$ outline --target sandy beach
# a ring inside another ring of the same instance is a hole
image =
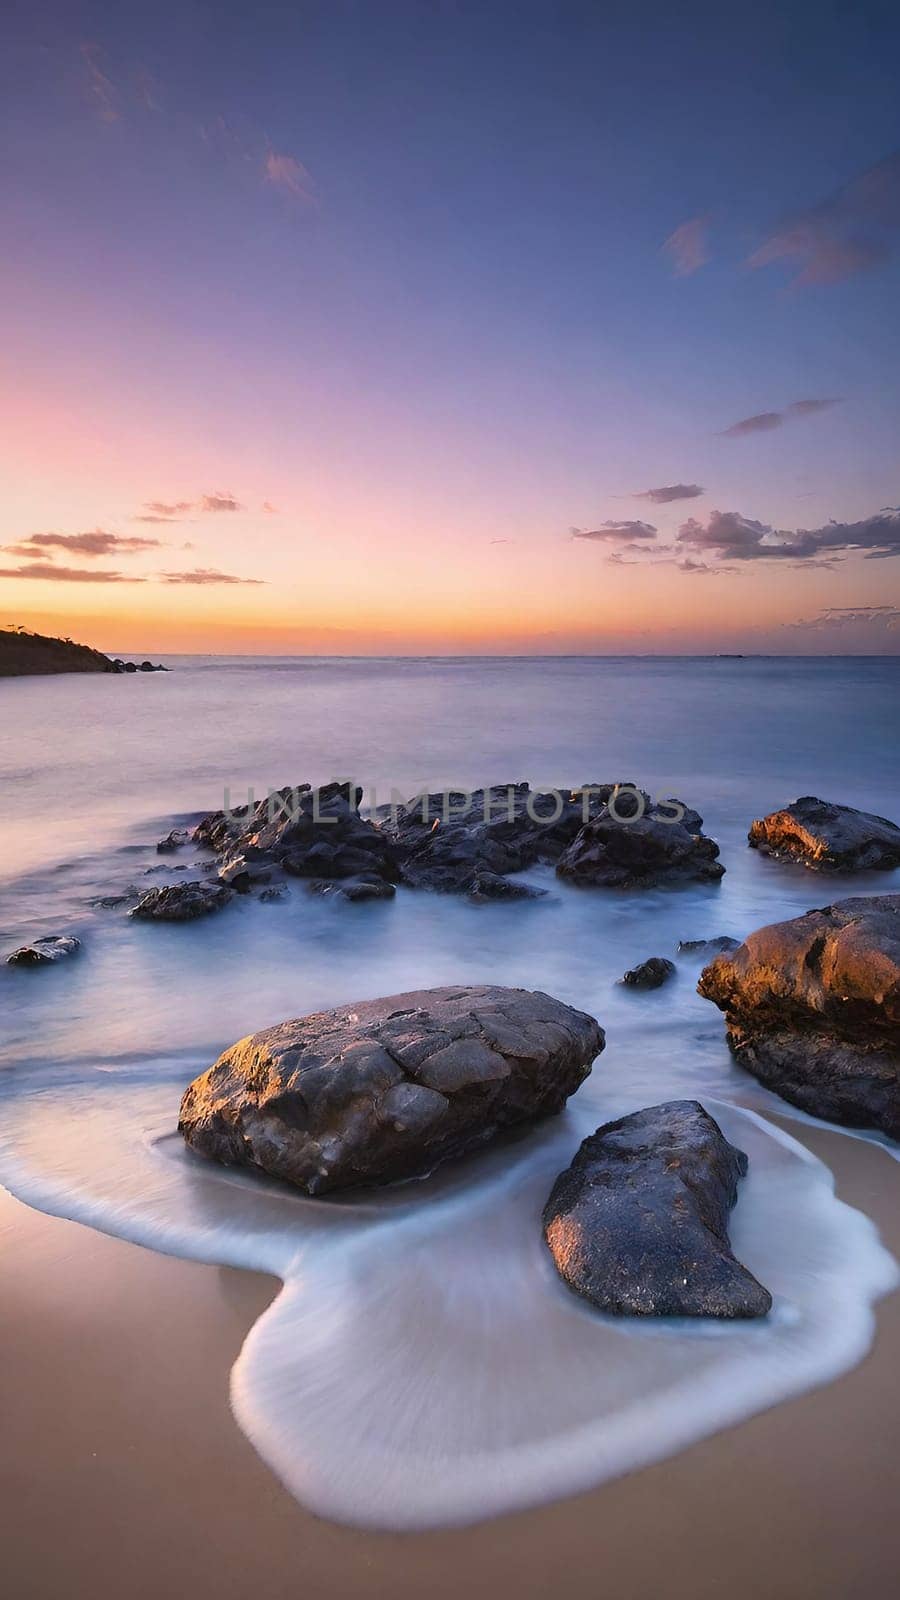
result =
[[[564,1592],[568,1595],[689,1596],[887,1596],[900,1574],[898,1483],[900,1294],[880,1302],[876,1342],[866,1361],[840,1380],[696,1445],[677,1457],[577,1498],[467,1529],[422,1535],[372,1535],[314,1519],[285,1492],[237,1429],[228,1406],[228,1372],[247,1331],[274,1294],[269,1278],[171,1259],[34,1211],[1,1194],[4,1327],[0,1396],[6,1442],[2,1482],[5,1569],[14,1600],[57,1600],[73,1595],[148,1597],[168,1592],[207,1596],[400,1596]],[[900,1164],[864,1142],[784,1123],[835,1171],[839,1196],[869,1212],[892,1251],[900,1252]]]

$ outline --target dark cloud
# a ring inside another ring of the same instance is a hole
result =
[[[681,500],[694,498],[702,496],[705,492],[702,486],[695,484],[679,484],[663,486],[636,493],[634,498],[645,499],[657,504],[666,504]]]
[[[51,532],[35,534],[15,545],[3,547],[9,552],[24,556],[35,555],[46,549],[50,550],[59,549],[66,552],[89,556],[105,556],[111,554],[129,554],[160,547],[160,541],[154,538],[126,537],[105,531],[98,528],[84,533],[69,535]]]
[[[161,580],[167,584],[198,585],[232,585],[239,584],[250,585],[261,584],[263,580],[252,578],[244,578],[208,568],[196,568],[191,571],[179,572],[168,572],[160,574]]]
[[[738,560],[789,561],[803,566],[830,564],[860,551],[869,559],[900,555],[900,508],[886,508],[874,515],[853,523],[830,522],[816,529],[779,530],[734,511],[712,511],[706,524],[692,518],[683,524],[678,535],[679,543],[723,557]]]
[[[56,566],[48,562],[35,562],[17,568],[7,569],[0,569],[0,578],[43,579],[67,582],[101,583],[144,582],[144,578],[101,569],[82,569]]]
[[[896,152],[867,170],[813,208],[786,218],[748,261],[752,269],[785,262],[794,272],[795,286],[835,283],[885,262],[894,252],[900,227],[900,152]]]
[[[804,399],[791,403],[783,412],[771,411],[753,415],[739,421],[722,432],[722,437],[740,437],[745,435],[771,431],[780,427],[787,421],[814,415],[830,408],[840,403],[840,397],[824,397]]]
[[[678,226],[664,242],[662,249],[669,256],[675,276],[691,276],[709,261],[708,239],[709,217],[704,215],[689,219]]]
[[[597,529],[587,530],[574,527],[570,528],[570,534],[573,539],[601,542],[615,542],[623,540],[637,540],[652,539],[656,537],[657,530],[654,526],[639,520],[605,521]]]

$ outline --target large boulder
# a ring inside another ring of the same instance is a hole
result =
[[[556,864],[557,875],[582,887],[640,888],[697,881],[717,881],[724,873],[717,844],[701,832],[696,814],[687,812],[682,820],[671,820],[650,812],[629,817],[616,808],[605,808],[582,828]]]
[[[54,936],[49,935],[36,938],[33,942],[14,950],[7,958],[7,965],[40,966],[55,963],[76,953],[81,947],[80,940],[73,936],[59,935]]]
[[[541,992],[487,986],[416,991],[288,1021],[238,1042],[189,1086],[182,1100],[179,1129],[192,1149],[226,1164],[248,1164],[294,1184],[310,1194],[425,1175],[441,1163],[483,1145],[507,1128],[558,1112],[587,1075],[605,1040],[596,1020]]]
[[[731,1253],[727,1229],[728,1213],[737,1200],[738,1180],[747,1173],[747,1156],[728,1142],[714,1120],[697,1101],[675,1101],[648,1108],[605,1125],[585,1139],[568,1169],[557,1178],[543,1213],[544,1234],[559,1273],[570,1288],[604,1312],[621,1315],[744,1318],[764,1316],[771,1308],[771,1295]]]
[[[233,891],[223,883],[192,880],[172,885],[154,888],[142,894],[137,904],[130,912],[130,916],[142,920],[183,922],[197,919],[224,908],[233,897]]]
[[[814,869],[841,871],[858,871],[870,869],[891,869],[900,866],[900,827],[890,820],[845,806],[831,803],[812,796],[804,796],[788,806],[752,823],[748,837],[751,846],[770,856],[795,861]]]
[[[193,832],[194,841],[210,848],[218,855],[221,880],[238,891],[247,891],[274,868],[293,876],[315,879],[338,879],[378,876],[389,881],[398,876],[391,846],[386,834],[358,814],[363,790],[346,783],[331,783],[315,790],[308,784],[284,788],[251,805],[213,813],[202,819]]]
[[[900,894],[850,899],[756,931],[734,952],[721,955],[702,971],[698,991],[725,1012],[729,1043],[739,1063],[768,1087],[810,1114],[851,1126],[872,1127],[900,1140]]]

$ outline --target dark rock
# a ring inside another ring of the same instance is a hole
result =
[[[626,986],[642,989],[655,989],[667,982],[675,973],[676,969],[674,963],[666,958],[652,957],[625,973],[621,981]]]
[[[676,951],[681,955],[698,956],[710,956],[739,948],[740,941],[729,936],[715,936],[707,939],[680,940]]]
[[[80,942],[75,936],[42,936],[32,942],[15,950],[6,958],[8,964],[31,966],[51,964],[74,954],[81,948]]]
[[[233,898],[233,891],[224,884],[194,880],[147,890],[129,915],[135,918],[149,920],[184,922],[205,916],[223,908]]]
[[[138,669],[137,665],[133,662],[126,662],[124,666],[124,671],[127,673],[136,673]]]
[[[308,784],[285,788],[254,804],[205,816],[194,830],[193,839],[213,850],[220,860],[219,877],[225,882],[249,888],[262,872],[277,869],[293,876],[336,879],[379,876],[389,881],[396,878],[397,871],[389,841],[378,828],[358,815],[362,791],[354,786],[334,783],[314,790]]]
[[[381,878],[371,876],[339,880],[315,879],[309,881],[309,891],[324,895],[330,895],[352,902],[360,902],[376,899],[390,899],[396,895],[396,887],[393,883]]]
[[[186,1090],[178,1125],[187,1142],[202,1155],[230,1164],[254,1165],[311,1193],[426,1175],[440,1163],[482,1146],[507,1128],[558,1112],[587,1075],[605,1040],[595,1019],[539,992],[489,986],[416,991],[288,1021],[237,1043]]]
[[[475,902],[502,900],[515,900],[543,898],[546,894],[546,890],[509,879],[483,869],[474,875],[468,897]]]
[[[674,1101],[646,1109],[603,1126],[583,1142],[569,1168],[558,1177],[543,1212],[544,1233],[559,1273],[570,1287],[602,1311],[619,1315],[742,1318],[765,1316],[771,1307],[771,1295],[731,1253],[727,1229],[728,1213],[737,1200],[738,1181],[747,1171],[747,1156],[727,1141],[716,1123],[697,1101]]]
[[[748,837],[751,846],[772,857],[792,860],[811,868],[838,871],[857,871],[875,869],[890,869],[900,866],[900,827],[887,819],[806,795],[786,807],[752,823]]]
[[[290,892],[286,886],[280,884],[267,887],[260,891],[258,898],[261,902],[269,903],[277,901],[283,900],[289,897]]]
[[[118,893],[107,895],[91,900],[91,906],[100,909],[117,909],[127,904],[131,904],[139,898],[142,892],[138,886],[130,884],[127,888]]]
[[[190,830],[176,828],[157,843],[156,849],[159,854],[173,853],[182,848],[190,838]]]
[[[900,894],[850,899],[756,931],[732,954],[719,956],[701,974],[698,991],[725,1012],[729,1043],[739,1063],[771,1089],[810,1114],[850,1126],[872,1127],[900,1140]]]
[[[556,870],[560,876],[584,887],[653,887],[661,884],[718,880],[725,870],[718,860],[719,846],[701,832],[693,831],[682,821],[663,821],[649,814],[622,821],[606,806],[598,817],[586,824],[558,861]]]

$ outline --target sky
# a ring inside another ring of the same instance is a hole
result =
[[[894,3],[664,4],[453,0],[232,4],[39,4],[6,5],[0,71],[0,623],[65,633],[113,652],[329,653],[898,653],[900,642],[900,13]]]

